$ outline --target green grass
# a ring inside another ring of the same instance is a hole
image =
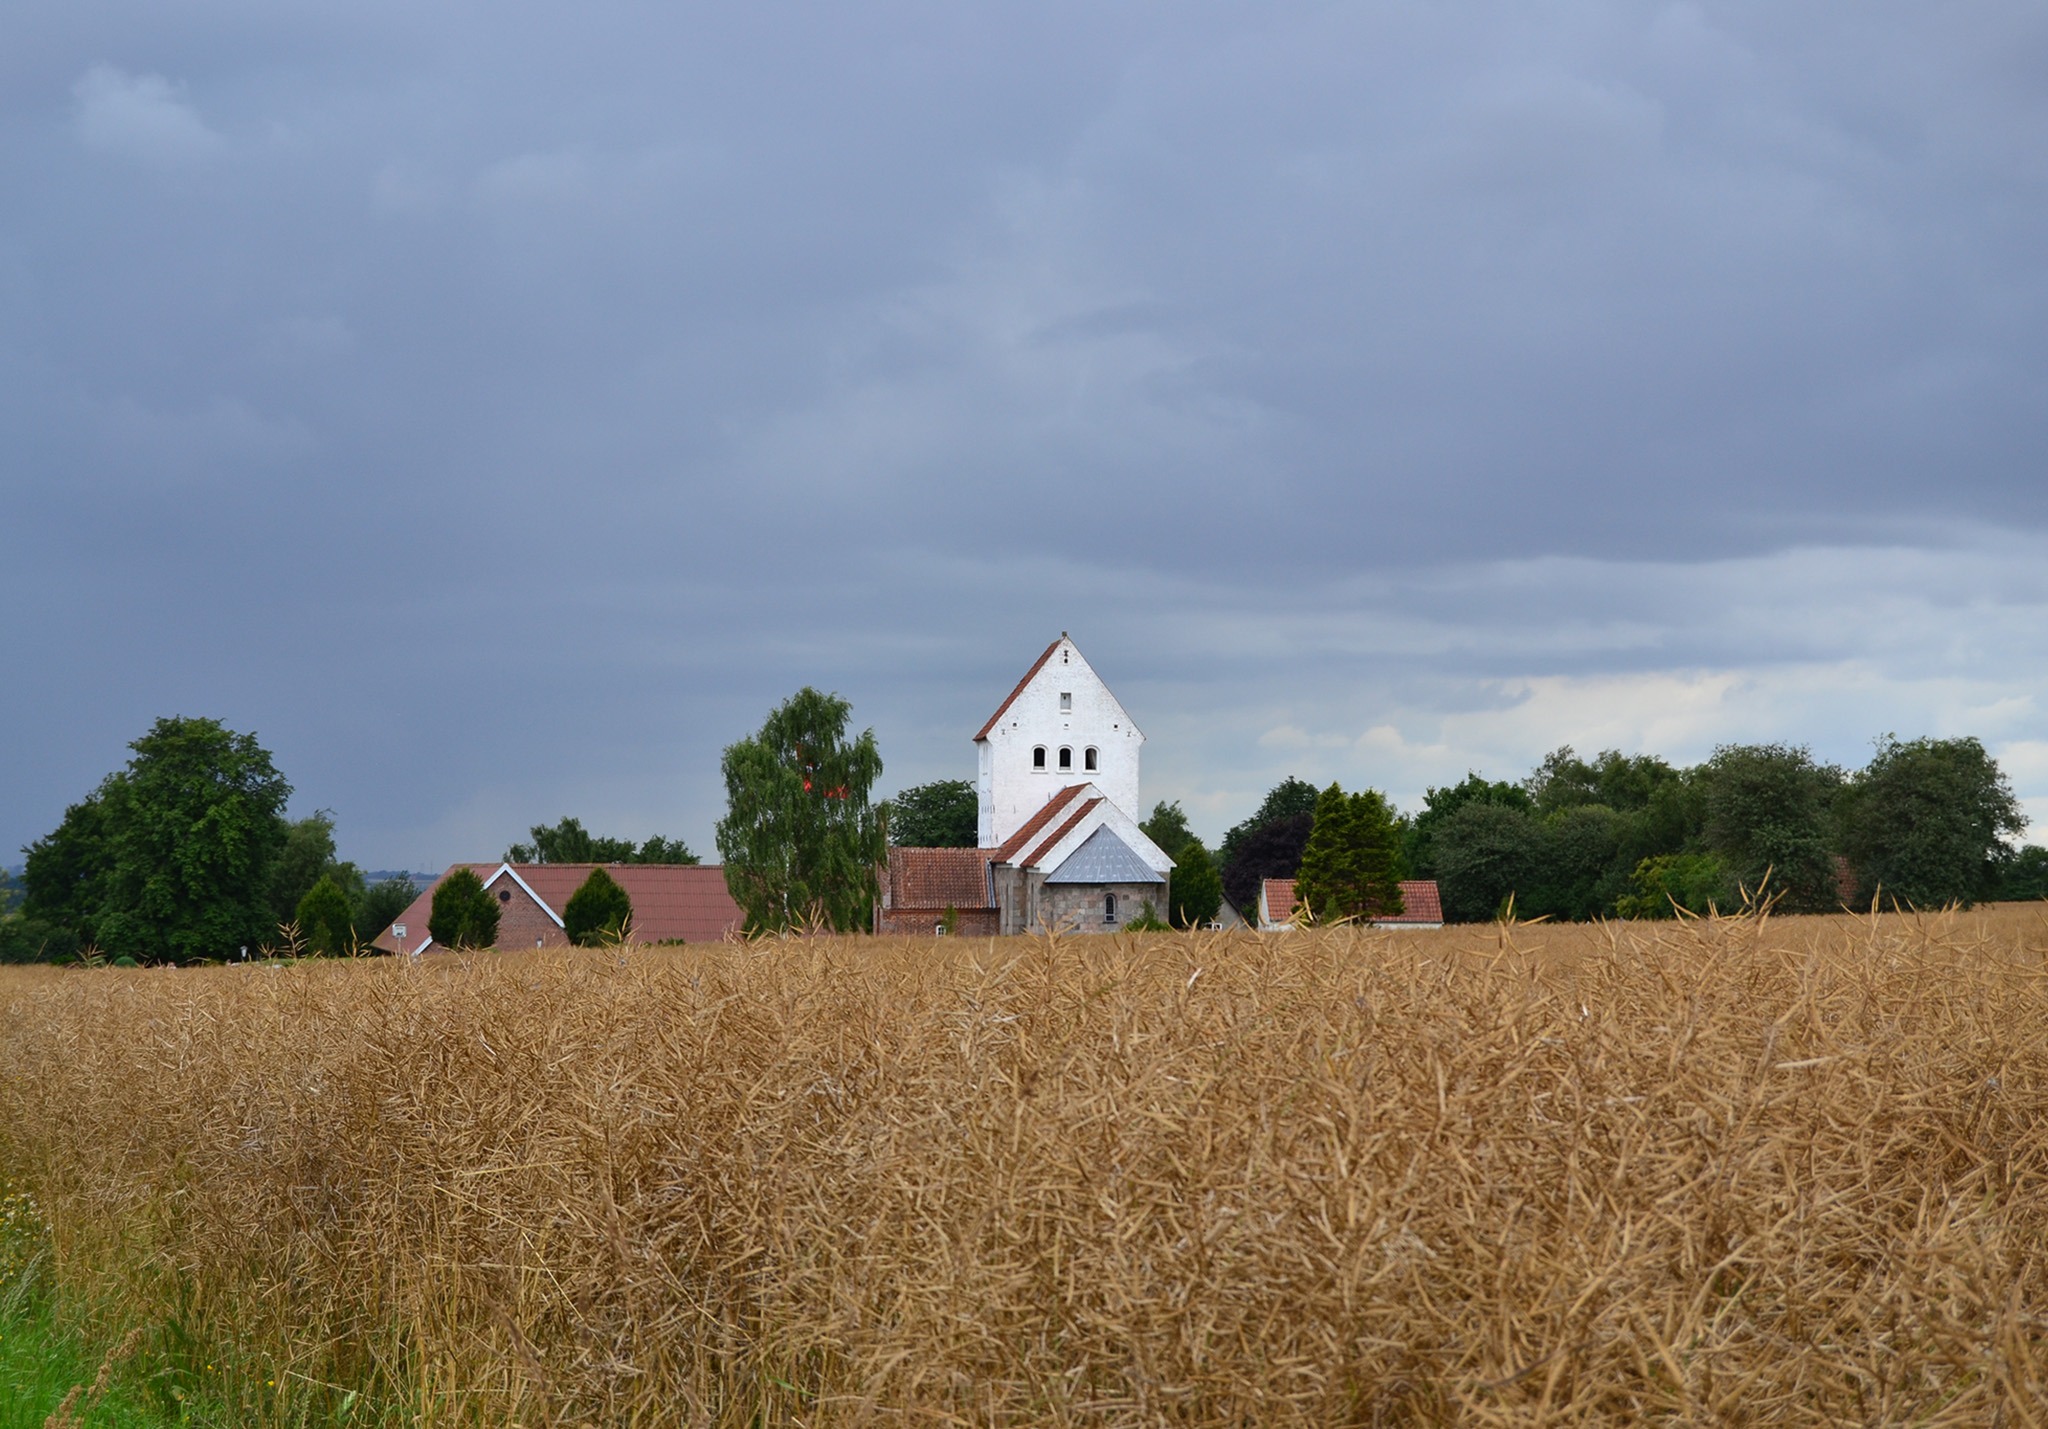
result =
[[[356,1394],[323,1386],[287,1383],[217,1347],[205,1347],[176,1324],[139,1326],[110,1335],[95,1330],[93,1317],[67,1312],[49,1274],[48,1234],[33,1199],[0,1183],[0,1429],[43,1429],[70,1397],[67,1425],[82,1429],[245,1429],[255,1425],[284,1429],[352,1429],[387,1422]]]

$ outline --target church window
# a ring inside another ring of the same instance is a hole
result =
[[[1068,771],[1072,769],[1072,748],[1063,746],[1059,750],[1058,760],[1059,768],[1063,771]]]
[[[1104,906],[1104,923],[1113,924],[1117,921],[1117,897],[1113,892],[1105,895]]]
[[[1047,751],[1045,746],[1036,746],[1033,751],[1032,760],[1032,767],[1036,770],[1044,770],[1047,765]]]
[[[1095,772],[1098,768],[1098,752],[1097,747],[1087,747],[1084,753],[1084,769],[1089,772]]]
[[[1061,713],[1070,713],[1073,707],[1072,702],[1073,698],[1071,692],[1061,692],[1059,699],[1059,707]]]

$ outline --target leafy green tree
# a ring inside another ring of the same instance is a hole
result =
[[[1501,804],[1474,801],[1456,810],[1436,829],[1435,840],[1439,892],[1447,921],[1476,922],[1495,918],[1518,890],[1532,887],[1542,875],[1548,856],[1548,837],[1544,823],[1530,811]],[[1517,898],[1517,913],[1525,912]]]
[[[2048,899],[2048,849],[2038,845],[2030,845],[2017,850],[2007,849],[1998,857],[1998,878],[1993,897],[2001,900],[2028,901]]]
[[[324,874],[301,898],[295,909],[295,920],[301,937],[307,950],[318,955],[333,956],[352,952],[356,942],[352,900],[339,880],[333,874]]]
[[[96,939],[98,918],[106,901],[111,859],[108,819],[108,788],[118,776],[111,776],[87,798],[68,808],[57,830],[27,846],[23,880],[25,917],[71,932],[75,941],[90,943]]]
[[[24,896],[22,886],[11,870],[0,868],[0,917],[11,913]]]
[[[1247,819],[1227,831],[1219,848],[1219,862],[1227,868],[1236,859],[1241,842],[1263,827],[1278,820],[1313,814],[1320,793],[1315,786],[1295,776],[1288,776],[1268,792],[1258,809]],[[1265,875],[1273,877],[1292,877],[1291,868],[1288,873]]]
[[[1312,810],[1276,817],[1240,834],[1234,850],[1224,861],[1222,877],[1225,894],[1240,911],[1252,917],[1263,880],[1295,878],[1314,827],[1315,817]]]
[[[564,927],[570,942],[576,946],[589,947],[621,941],[627,933],[632,917],[632,905],[628,892],[601,866],[594,869],[571,897],[564,909]]]
[[[1841,792],[1842,849],[1857,876],[1861,901],[1876,896],[1918,908],[1971,903],[1995,890],[2003,835],[2021,833],[2027,824],[2005,775],[1976,738],[1920,739],[1903,743],[1888,734],[1879,741],[1873,759]]]
[[[565,816],[554,826],[531,826],[531,843],[510,845],[504,856],[504,862],[519,864],[564,864],[587,863],[696,865],[701,860],[680,840],[672,840],[656,834],[638,846],[631,840],[592,835],[577,818]]]
[[[1456,811],[1471,803],[1485,803],[1526,810],[1534,807],[1530,795],[1521,786],[1503,781],[1489,781],[1469,770],[1466,778],[1456,785],[1441,789],[1432,787],[1425,794],[1425,807],[1410,824],[1406,852],[1408,864],[1417,878],[1434,878],[1436,874],[1435,838],[1437,829]]]
[[[238,946],[261,943],[274,934],[271,876],[287,828],[281,812],[291,789],[253,737],[228,730],[212,719],[166,717],[130,746],[135,755],[124,770],[109,776],[90,799],[68,811],[64,827],[29,849],[29,901],[38,913],[89,938],[108,952],[155,962],[183,962],[231,955]]]
[[[469,867],[459,867],[444,877],[434,890],[429,919],[429,934],[432,941],[453,949],[484,949],[493,946],[497,939],[501,906],[484,886],[478,875]]]
[[[333,811],[323,809],[286,825],[284,841],[274,861],[270,877],[273,923],[280,925],[295,918],[300,900],[323,878],[333,878],[352,907],[361,901],[366,890],[362,872],[352,863],[336,858]]]
[[[1615,750],[1602,751],[1591,763],[1578,757],[1568,744],[1548,754],[1524,784],[1538,813],[1550,815],[1572,807],[1599,805],[1624,813],[1647,807],[1659,787],[1681,780],[1680,771],[1653,755],[1626,756]]]
[[[729,889],[745,913],[749,932],[777,932],[817,920],[842,933],[867,926],[877,888],[877,871],[887,855],[881,821],[868,799],[883,766],[871,729],[850,741],[845,734],[850,705],[841,698],[806,687],[770,713],[760,732],[725,749],[722,761],[729,809],[716,834]]]
[[[1617,913],[1626,919],[1674,918],[1677,909],[1703,916],[1714,910],[1732,907],[1738,895],[1726,865],[1712,853],[1662,855],[1641,860],[1632,874],[1630,890],[1617,900]]]
[[[1781,908],[1788,912],[1826,912],[1840,907],[1833,857],[1833,805],[1843,781],[1840,769],[1817,764],[1804,746],[1767,745],[1719,746],[1697,774],[1704,786],[1704,842],[1708,850],[1719,854],[1738,883],[1754,895],[1770,874],[1769,890],[1782,890]]]
[[[1171,874],[1170,884],[1169,914],[1173,925],[1184,928],[1204,926],[1216,917],[1223,898],[1221,878],[1214,858],[1199,840],[1191,836],[1173,856],[1176,865]]]
[[[1530,881],[1517,889],[1517,916],[1583,921],[1611,912],[1614,900],[1628,889],[1628,871],[1616,861],[1625,817],[1604,804],[1566,806],[1541,821],[1540,855]]]
[[[1163,801],[1156,804],[1150,816],[1140,823],[1140,829],[1158,848],[1177,859],[1177,851],[1189,842],[1195,840],[1195,836],[1178,801],[1169,803]]]
[[[906,788],[884,805],[889,843],[899,847],[929,848],[942,847],[976,847],[979,829],[979,798],[973,785],[965,780],[949,779]]]
[[[384,932],[418,896],[418,888],[408,876],[400,875],[393,878],[382,880],[366,889],[354,912],[353,921],[366,943]]]
[[[1369,790],[1347,795],[1335,781],[1318,797],[1313,826],[1297,875],[1296,898],[1320,917],[1366,918],[1401,913],[1401,829],[1392,808],[1378,791]]]

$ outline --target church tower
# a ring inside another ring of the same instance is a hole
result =
[[[1139,807],[1139,764],[1144,735],[1064,632],[1045,651],[975,736],[978,755],[979,843],[984,848],[998,848],[1068,787],[1090,783],[1113,805],[1134,817]]]

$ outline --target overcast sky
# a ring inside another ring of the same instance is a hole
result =
[[[1561,742],[1699,761],[1719,742],[1783,739],[1855,768],[1880,733],[1981,736],[2040,821],[2048,816],[2048,21],[2039,0],[1838,3],[868,4],[22,0],[0,22],[0,862],[54,825],[162,714],[209,715],[260,738],[295,787],[293,813],[333,809],[345,858],[419,870],[485,856],[567,812],[607,834],[670,833],[711,856],[722,750],[804,683],[842,693],[882,743],[883,790],[973,772],[972,733],[1051,638],[1068,629],[1146,732],[1145,799],[1179,799],[1212,841],[1284,774],[1383,788],[1405,808],[1471,769],[1515,779]]]

